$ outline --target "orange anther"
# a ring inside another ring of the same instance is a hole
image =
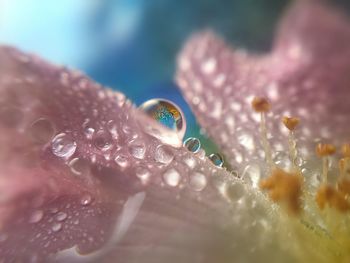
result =
[[[284,117],[283,116],[282,121],[286,128],[290,130],[291,131],[293,131],[299,123],[300,121],[300,119],[295,117]]]
[[[260,182],[260,188],[269,192],[269,196],[273,201],[278,202],[280,201],[286,203],[287,206],[290,212],[294,214],[299,214],[301,207],[300,203],[300,199],[302,192],[302,181],[303,183],[302,177],[300,173],[288,173],[278,168],[273,170],[271,176],[265,179]]]
[[[350,145],[348,142],[347,144],[343,144],[341,150],[344,157],[350,157]]]
[[[330,144],[326,144],[318,143],[316,147],[316,153],[319,157],[323,157],[331,155],[335,153],[336,151],[336,149],[334,145]]]
[[[255,97],[252,102],[252,106],[254,110],[254,111],[262,113],[264,112],[268,112],[270,109],[270,104],[267,99],[259,97]]]

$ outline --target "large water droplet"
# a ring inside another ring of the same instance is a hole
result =
[[[187,139],[186,139],[184,143],[184,147],[185,147],[190,151],[194,153],[196,153],[200,150],[201,146],[200,140],[196,138],[192,137],[191,137]]]
[[[204,174],[197,172],[195,172],[190,178],[190,187],[195,191],[201,191],[206,187],[207,183],[207,179]]]
[[[129,164],[127,157],[127,156],[120,154],[116,156],[115,160],[116,164],[122,168],[126,168]]]
[[[129,151],[132,156],[137,159],[144,159],[146,151],[146,147],[144,143],[136,141],[131,141],[129,144]]]
[[[103,130],[99,130],[96,134],[93,139],[94,140],[94,144],[98,149],[102,151],[106,151],[110,149],[112,146],[112,142],[110,134],[106,132]]]
[[[152,99],[143,103],[139,108],[143,110],[147,115],[161,124],[173,131],[177,134],[181,141],[186,131],[186,123],[184,115],[181,110],[177,105],[170,101],[163,99]]]
[[[179,183],[180,179],[180,175],[178,171],[176,169],[172,168],[164,172],[163,177],[164,180],[167,185],[172,187],[176,187]]]
[[[68,158],[72,156],[75,153],[77,146],[76,142],[67,134],[63,133],[59,133],[61,134],[56,135],[52,141],[52,152],[57,156],[63,158]]]
[[[38,210],[34,211],[31,215],[29,219],[29,223],[36,223],[40,222],[43,217],[44,214],[42,210]]]
[[[171,163],[171,161],[174,159],[174,155],[170,148],[171,147],[169,147],[165,145],[160,145],[156,148],[155,152],[155,156],[154,157],[157,162],[162,163],[167,165]]]
[[[29,133],[34,142],[42,144],[49,142],[52,138],[55,132],[52,122],[44,118],[40,118],[32,123],[29,129]]]
[[[222,167],[224,163],[223,157],[219,154],[217,153],[213,153],[215,154],[210,154],[209,158],[214,165],[218,167]]]

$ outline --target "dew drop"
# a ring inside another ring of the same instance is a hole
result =
[[[120,154],[119,156],[118,154],[115,158],[115,163],[122,168],[126,168],[129,164],[127,157],[127,156]]]
[[[89,164],[86,160],[78,158],[74,158],[68,164],[72,172],[77,175],[81,175],[89,172]]]
[[[136,175],[141,181],[145,183],[146,182],[150,179],[151,174],[149,170],[147,168],[143,167],[137,167],[136,170]]]
[[[44,118],[40,118],[32,123],[29,129],[29,134],[34,142],[42,144],[49,142],[52,138],[55,132],[52,122]]]
[[[68,135],[64,133],[60,133],[53,138],[52,143],[52,152],[57,156],[63,158],[68,158],[72,156],[75,153],[77,146],[76,142]]]
[[[110,133],[111,134],[113,139],[117,139],[118,137],[117,125],[116,124],[114,120],[109,120],[107,123],[107,128]]]
[[[85,136],[88,139],[92,139],[93,136],[95,132],[95,129],[89,126],[90,119],[86,119],[83,124],[84,125],[82,125]]]
[[[56,216],[56,220],[60,222],[65,220],[67,218],[67,214],[63,212],[59,212]]]
[[[143,103],[139,108],[144,111],[147,115],[161,124],[166,127],[175,132],[178,136],[181,141],[185,133],[186,127],[186,123],[184,115],[178,106],[172,102],[164,99],[152,99]]]
[[[90,204],[91,204],[91,203],[93,199],[91,195],[89,194],[84,194],[80,202],[82,204],[80,205],[86,206]]]
[[[176,169],[172,168],[164,172],[163,177],[164,181],[168,186],[175,187],[179,184],[180,179],[180,175],[178,171]]]
[[[94,140],[94,144],[98,149],[102,151],[106,151],[112,148],[112,142],[110,134],[109,134],[103,130],[99,130],[96,134],[93,139]]]
[[[195,191],[201,191],[206,187],[207,183],[207,179],[205,175],[201,173],[197,172],[196,172],[192,175],[191,175],[189,183],[191,188]]]
[[[43,217],[44,214],[42,210],[36,210],[38,211],[34,211],[31,215],[29,219],[29,223],[37,223],[41,221]]]
[[[131,141],[129,144],[129,151],[132,156],[137,159],[144,159],[146,151],[146,147],[144,143],[135,141]]]
[[[245,167],[243,172],[242,175],[243,179],[251,185],[252,187],[257,188],[260,180],[262,171],[258,164],[250,164]]]
[[[196,166],[196,160],[191,156],[186,157],[184,158],[184,162],[189,168],[194,169]]]
[[[157,162],[162,163],[167,165],[171,163],[174,158],[174,155],[170,148],[171,147],[169,147],[165,145],[160,145],[156,148],[155,152],[155,156],[154,157]]]
[[[244,196],[245,192],[244,186],[240,183],[231,183],[226,186],[226,194],[228,198],[232,201],[237,201],[241,199]]]
[[[191,137],[187,139],[186,139],[183,145],[187,148],[190,152],[197,153],[201,148],[201,144],[199,139],[197,138]]]
[[[209,158],[214,165],[218,167],[222,167],[224,163],[223,157],[219,154],[217,153],[213,153],[215,154],[211,154],[210,153]]]
[[[53,230],[51,231],[57,232],[61,230],[62,228],[62,224],[60,223],[54,223],[51,228]]]

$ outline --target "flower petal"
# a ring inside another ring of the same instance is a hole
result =
[[[259,128],[260,116],[251,109],[251,101],[254,96],[266,97],[270,100],[272,108],[267,117],[268,130],[275,158],[279,159],[279,153],[288,156],[287,130],[282,124],[282,116],[300,117],[301,123],[295,132],[302,152],[310,158],[314,150],[314,142],[321,139],[330,140],[336,144],[349,139],[347,128],[350,120],[348,113],[350,109],[348,101],[350,79],[348,73],[350,69],[350,25],[348,19],[321,1],[296,1],[281,23],[273,50],[268,54],[250,54],[238,49],[233,50],[222,40],[209,31],[194,35],[185,46],[178,59],[177,81],[201,125],[221,148],[232,166],[240,167],[239,172],[243,173],[248,168],[247,164],[253,164],[263,157]]]
[[[282,257],[293,261],[293,257],[288,257],[289,251],[277,241],[278,232],[273,226],[278,218],[264,197],[223,169],[216,167],[202,155],[191,153],[176,144],[166,131],[133,107],[123,94],[103,88],[80,73],[51,65],[33,56],[29,56],[9,47],[0,47],[0,132],[1,136],[0,161],[0,256],[3,262],[23,261],[30,262],[151,262],[243,262],[261,259],[271,262],[280,262]]]

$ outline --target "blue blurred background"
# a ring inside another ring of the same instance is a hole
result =
[[[213,29],[234,45],[257,51],[264,51],[269,49],[276,23],[290,1],[286,0],[271,0],[267,1],[251,0],[99,0],[71,0],[49,1],[27,0],[0,0],[0,42],[17,46],[26,51],[34,52],[51,61],[79,69],[87,73],[90,77],[103,84],[122,91],[138,105],[151,98],[160,97],[170,99],[179,105],[185,113],[188,125],[186,136],[201,137],[193,116],[173,81],[176,55],[186,39],[195,31],[209,28]],[[348,1],[337,1],[346,5]]]

